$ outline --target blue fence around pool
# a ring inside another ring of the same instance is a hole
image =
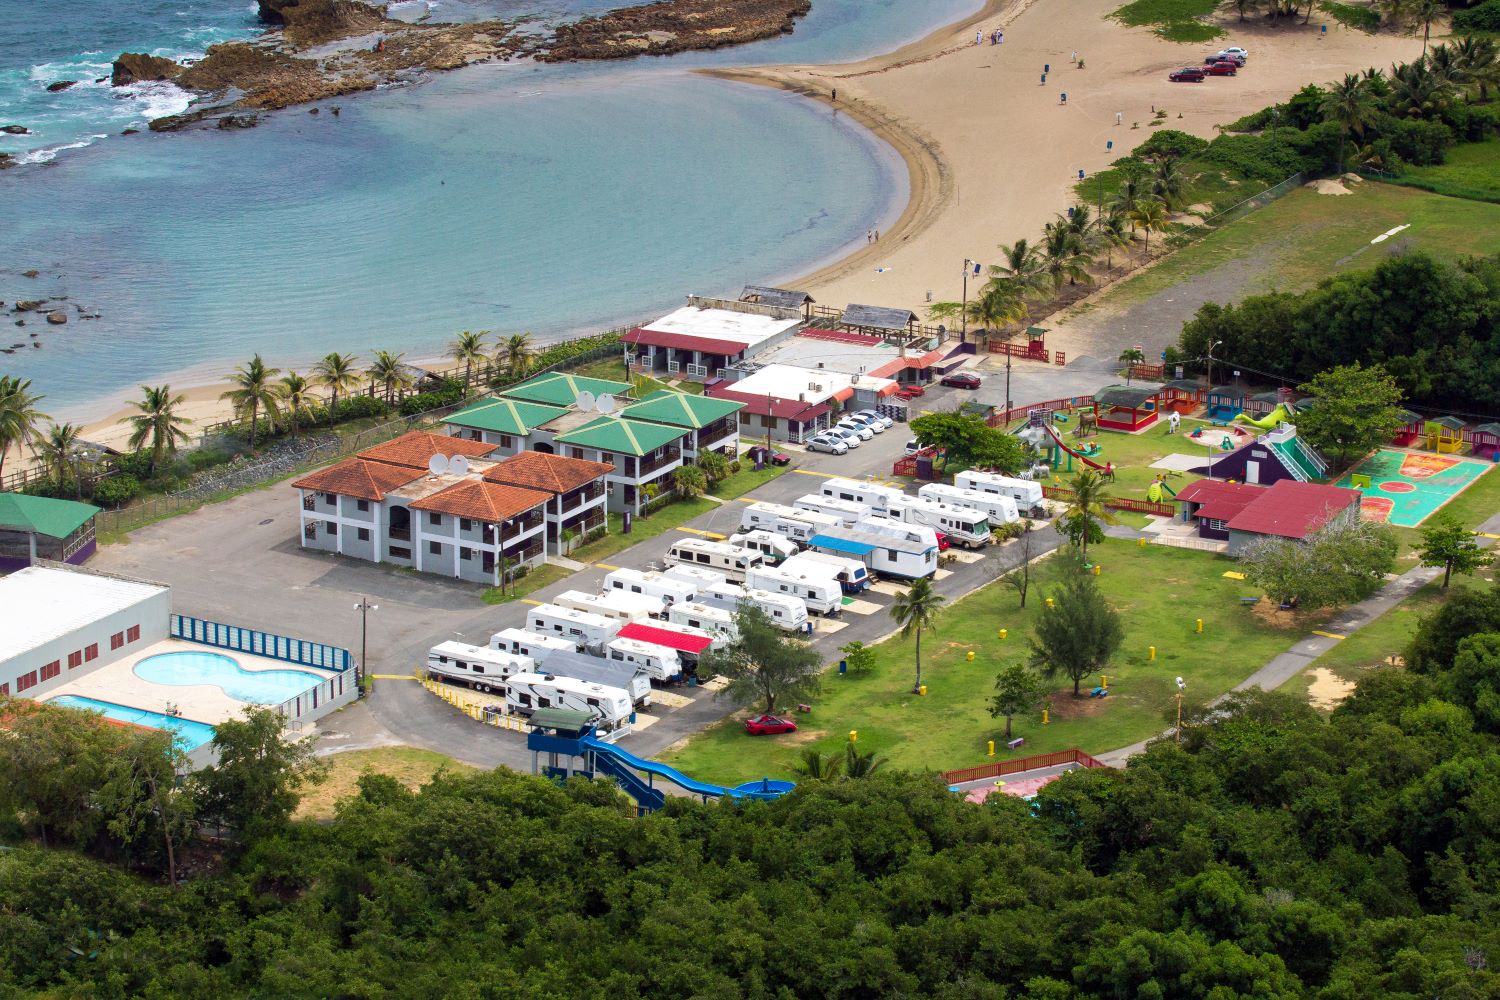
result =
[[[172,614],[170,621],[170,634],[174,638],[327,670],[343,672],[353,668],[355,661],[351,652],[343,648],[306,640],[297,639],[177,614]]]

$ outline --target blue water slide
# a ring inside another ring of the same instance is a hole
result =
[[[773,799],[785,794],[795,787],[792,782],[764,779],[729,788],[695,780],[667,765],[639,757],[619,747],[605,742],[590,734],[579,739],[580,747],[594,753],[601,769],[613,774],[618,774],[610,764],[621,765],[672,782],[690,793],[707,797],[729,796],[737,798]],[[627,780],[621,784],[641,804],[653,809],[661,804],[648,805]],[[655,798],[661,794],[648,789]],[[635,784],[642,784],[635,778]]]

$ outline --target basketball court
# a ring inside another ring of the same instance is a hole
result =
[[[1362,462],[1335,484],[1342,487],[1358,486],[1362,491],[1361,513],[1366,520],[1379,521],[1405,527],[1415,527],[1461,492],[1492,466],[1488,463],[1449,455],[1388,449],[1382,449]]]

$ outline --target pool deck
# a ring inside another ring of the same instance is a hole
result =
[[[134,673],[134,666],[142,660],[164,653],[181,652],[214,652],[230,658],[246,671],[294,669],[312,674],[324,681],[337,677],[336,673],[231,650],[225,650],[168,638],[83,675],[47,693],[45,700],[62,695],[73,695],[166,714],[168,704],[175,706],[181,717],[213,725],[240,715],[248,703],[232,698],[216,685],[169,685],[145,681]]]

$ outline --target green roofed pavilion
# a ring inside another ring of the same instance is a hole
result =
[[[607,417],[601,417],[576,429],[558,436],[557,441],[567,444],[621,454],[641,457],[680,440],[684,433],[682,428],[640,421]]]
[[[39,497],[15,493],[0,493],[0,570],[10,570],[34,564],[39,558],[78,564],[87,559],[95,549],[95,518],[101,508],[77,501]]]
[[[742,409],[745,404],[738,401],[660,390],[647,396],[640,402],[624,408],[623,417],[694,429],[701,429]]]
[[[625,403],[632,387],[627,383],[581,376],[563,372],[555,372],[538,376],[504,391],[502,396],[557,407],[572,407],[580,393],[587,391],[596,397],[606,394],[616,395]]]
[[[519,400],[499,398],[479,401],[443,419],[442,423],[503,434],[526,436],[532,429],[543,425],[566,413],[567,409]]]

